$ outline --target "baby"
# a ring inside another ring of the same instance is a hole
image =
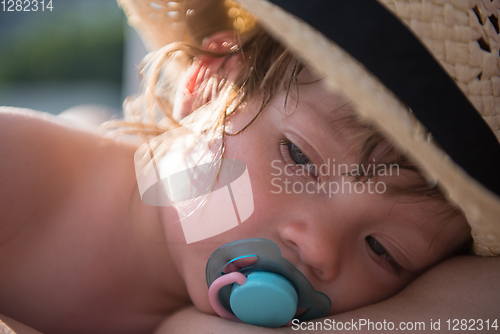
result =
[[[302,272],[316,290],[326,294],[333,303],[328,316],[337,315],[386,300],[403,289],[413,280],[437,263],[467,250],[471,240],[469,224],[459,209],[447,202],[437,186],[426,181],[415,163],[399,151],[374,127],[358,116],[352,102],[340,92],[326,87],[324,78],[269,35],[260,25],[247,18],[245,30],[208,29],[194,12],[192,40],[200,43],[169,45],[149,57],[144,72],[146,84],[145,94],[127,101],[125,120],[107,125],[119,128],[118,133],[137,134],[141,142],[115,141],[74,129],[56,118],[30,111],[4,108],[0,112],[0,153],[5,157],[0,164],[0,263],[3,269],[0,275],[0,313],[5,322],[20,333],[36,333],[30,327],[43,333],[152,333],[166,317],[191,304],[202,313],[215,315],[209,303],[205,272],[207,261],[217,248],[234,241],[249,238],[266,238],[277,244],[284,258]],[[233,229],[193,242],[188,242],[177,210],[172,206],[152,206],[143,202],[136,178],[134,155],[141,143],[148,140],[157,159],[169,159],[169,143],[163,143],[158,136],[179,127],[188,128],[219,150],[225,159],[237,159],[245,164],[251,184],[253,213]],[[175,332],[172,328],[162,327],[157,333]]]

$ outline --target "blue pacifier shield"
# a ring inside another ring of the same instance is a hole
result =
[[[272,273],[262,272],[252,272],[247,277],[247,281],[241,286],[237,283],[233,284],[230,299],[231,308],[234,314],[241,320],[246,323],[259,326],[270,327],[281,327],[287,324],[295,315],[297,308],[298,296],[292,284],[280,276]]]
[[[331,306],[331,300],[321,292],[316,291],[304,275],[296,268],[282,257],[279,247],[270,240],[257,238],[240,240],[222,246],[213,253],[207,262],[206,273],[207,284],[209,288],[216,280],[229,273],[241,273],[246,280],[243,284],[234,283],[225,285],[216,292],[221,306],[242,321],[251,324],[268,327],[279,327],[284,325],[294,318],[298,308],[307,310],[298,316],[299,321],[303,321],[325,317]]]

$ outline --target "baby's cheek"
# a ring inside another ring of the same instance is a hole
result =
[[[208,290],[206,284],[203,279],[203,282],[188,282],[187,284],[189,293],[191,300],[195,306],[200,312],[213,315],[217,315],[216,314],[210,305],[208,298]],[[194,281],[194,277],[192,280]]]

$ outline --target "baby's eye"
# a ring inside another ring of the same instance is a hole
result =
[[[302,153],[296,145],[290,142],[288,149],[291,158],[296,164],[301,165],[305,165],[309,163],[310,161],[305,154]]]
[[[286,163],[291,166],[297,166],[305,170],[307,174],[308,174],[318,179],[316,173],[316,167],[304,153],[293,143],[287,139],[282,139],[280,145],[281,143],[281,149],[282,155]]]
[[[388,265],[391,267],[395,274],[399,276],[400,272],[400,267],[398,264],[386,250],[378,240],[371,236],[368,236],[365,238],[368,244],[371,249],[378,257],[382,259],[382,261],[379,261],[379,264],[384,267],[388,267]],[[384,261],[384,263],[381,262]]]
[[[371,236],[367,236],[366,239],[371,249],[379,256],[383,256],[387,254],[386,250],[385,249],[376,239]]]

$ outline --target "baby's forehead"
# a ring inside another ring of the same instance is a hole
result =
[[[339,91],[326,86],[325,80],[319,77],[311,76],[309,81],[299,77],[295,87],[287,88],[284,93],[288,95],[287,108],[294,108],[298,106],[327,123],[335,122],[342,118],[348,117],[356,117],[357,115],[352,102]]]
[[[325,87],[325,81],[320,79],[312,82],[298,83],[298,90],[291,89],[286,103],[285,114],[290,115],[302,120],[301,127],[313,132],[315,136],[321,136],[332,139],[332,137],[348,139],[344,144],[353,148],[372,135],[376,130],[366,122],[362,121],[359,114],[356,112],[354,104],[339,92]]]

